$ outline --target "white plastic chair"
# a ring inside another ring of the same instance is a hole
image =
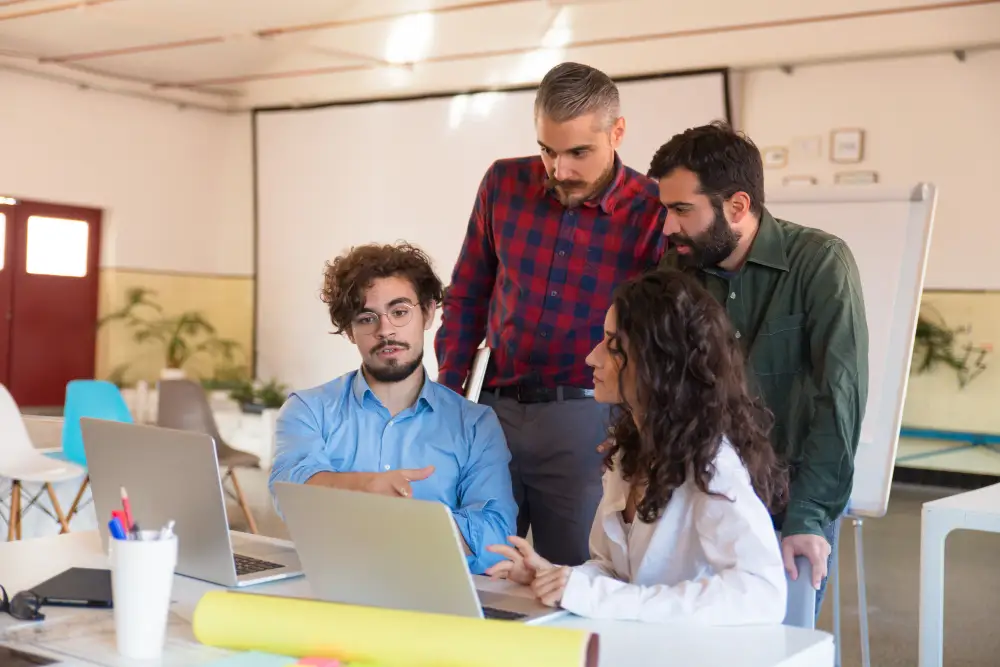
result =
[[[52,484],[82,477],[85,473],[83,468],[75,464],[50,458],[34,447],[31,441],[17,404],[5,386],[0,383],[0,478],[8,478],[11,482],[9,510],[5,518],[8,526],[8,541],[21,540],[21,518],[28,509],[37,504],[39,508],[59,523],[61,528],[60,533],[69,532],[69,524],[60,507]],[[37,500],[47,491],[55,516]],[[33,497],[23,487],[25,483],[42,485]],[[29,496],[27,504],[22,503],[24,494]],[[5,503],[0,501],[0,517]]]

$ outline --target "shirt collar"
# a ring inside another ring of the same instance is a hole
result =
[[[424,382],[413,408],[416,413],[423,409],[434,411],[437,405],[438,398],[436,391],[435,383],[427,377],[426,369],[424,369]],[[365,407],[365,399],[368,398],[381,407],[381,402],[371,389],[361,368],[355,374],[352,384],[352,391],[361,408]]]
[[[789,269],[788,258],[785,249],[785,239],[784,232],[770,213],[765,208],[762,213],[757,233],[751,246],[747,261],[785,271]]]
[[[622,196],[626,178],[626,171],[619,155],[615,152],[613,167],[613,176],[610,182],[601,193],[583,202],[582,206],[598,207],[606,214],[612,214]],[[551,193],[551,188],[546,188],[544,184],[547,174],[543,166],[542,173],[542,190],[547,194]]]

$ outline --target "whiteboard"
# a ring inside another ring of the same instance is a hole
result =
[[[480,181],[494,159],[538,153],[533,120],[534,89],[412,100],[258,112],[254,115],[258,214],[256,348],[258,377],[276,378],[294,388],[312,387],[358,367],[360,361],[355,347],[342,337],[332,335],[327,309],[319,300],[323,263],[355,244],[408,240],[428,252],[442,281],[448,283],[461,246]],[[619,153],[625,163],[644,174],[656,149],[677,132],[726,117],[725,75],[722,71],[619,82],[626,133]],[[439,321],[438,317],[425,339],[425,366],[432,377],[437,376],[437,364],[431,343]]]
[[[914,338],[937,199],[936,187],[923,183],[911,188],[871,185],[786,188],[767,192],[766,206],[774,216],[802,225],[821,229],[843,239],[852,251],[859,268],[869,332],[869,395],[855,465],[854,487],[847,512],[859,516],[883,516],[887,509],[912,355]]]

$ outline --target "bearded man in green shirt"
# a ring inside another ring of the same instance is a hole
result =
[[[719,121],[675,136],[655,153],[648,175],[659,182],[660,198],[667,211],[664,230],[671,246],[660,264],[693,273],[725,307],[733,325],[734,337],[746,355],[749,379],[775,419],[770,441],[789,468],[791,483],[788,507],[774,518],[789,576],[796,579],[795,555],[807,556],[813,568],[813,586],[818,590],[817,615],[824,592],[838,520],[847,507],[852,488],[855,456],[868,395],[868,331],[858,268],[846,242],[828,233],[774,218],[764,206],[764,176],[760,152],[749,139]]]

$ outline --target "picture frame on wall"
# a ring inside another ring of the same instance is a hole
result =
[[[857,163],[862,161],[864,156],[864,130],[860,128],[842,128],[831,131],[830,146],[830,161],[837,163]]]
[[[817,185],[817,179],[815,176],[807,175],[790,175],[784,177],[782,180],[782,186],[792,186],[813,185]]]
[[[874,184],[878,182],[878,175],[876,171],[849,171],[835,173],[834,180],[835,184],[853,185]]]
[[[764,168],[782,168],[787,165],[788,155],[788,150],[784,147],[777,146],[775,147],[767,147],[762,150],[762,160]]]

